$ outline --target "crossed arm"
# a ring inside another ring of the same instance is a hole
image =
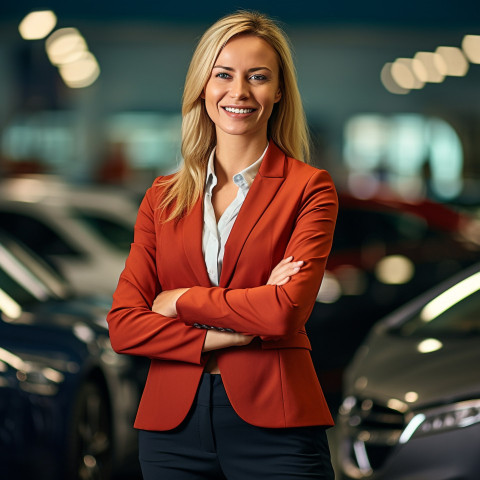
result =
[[[256,335],[246,335],[235,332],[224,332],[216,330],[208,330],[206,334],[202,351],[206,352],[234,346],[241,346],[249,344]],[[163,291],[155,298],[152,307],[152,311],[160,314],[166,317],[177,317],[176,303],[182,294],[189,290],[188,288],[179,288],[171,290]],[[293,257],[291,256],[284,259],[273,269],[267,282],[267,285],[274,285],[278,286],[285,285],[290,279],[294,275],[300,271],[303,261],[293,261]]]
[[[158,190],[153,188],[148,191],[139,210],[135,232],[135,239],[115,293],[112,308],[107,317],[112,347],[119,353],[143,356],[154,359],[171,360],[197,364],[202,362],[201,352],[237,345],[248,344],[256,335],[265,341],[291,336],[302,329],[310,313],[322,277],[332,240],[337,208],[336,194],[330,176],[319,170],[311,178],[305,188],[293,231],[286,248],[286,258],[272,272],[266,285],[248,288],[231,289],[216,287],[209,288],[196,286],[161,292],[156,269],[156,246],[155,208]],[[236,331],[236,335],[226,332],[193,328],[199,317],[207,319],[209,324],[218,328],[230,328]],[[301,259],[304,263],[295,266],[293,259]]]

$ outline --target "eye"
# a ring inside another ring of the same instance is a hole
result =
[[[255,74],[251,76],[250,79],[257,81],[263,81],[267,80],[267,77],[265,75],[261,74]]]
[[[231,77],[228,73],[224,72],[219,72],[221,73],[216,74],[216,78],[227,79],[231,78]]]

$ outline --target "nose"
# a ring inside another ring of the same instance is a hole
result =
[[[243,99],[248,97],[248,83],[245,79],[237,77],[232,83],[231,85],[230,92],[230,96],[233,98],[239,99]]]

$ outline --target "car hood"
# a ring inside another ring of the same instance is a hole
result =
[[[347,370],[345,378],[345,394],[372,398],[384,404],[397,404],[400,410],[412,409],[480,396],[480,350],[477,336],[453,339],[440,339],[443,345],[441,349],[428,353],[420,353],[417,346],[426,339],[421,338],[403,337],[383,331],[374,331],[367,341],[359,350]]]

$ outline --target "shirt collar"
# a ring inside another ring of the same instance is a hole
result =
[[[233,180],[236,185],[243,189],[248,191],[256,176],[260,168],[263,159],[268,149],[268,144],[261,156],[252,164],[240,172],[234,175]],[[214,169],[214,157],[216,148],[215,146],[210,155],[207,166],[206,185],[206,192],[211,196],[213,189],[217,183],[217,178]]]

